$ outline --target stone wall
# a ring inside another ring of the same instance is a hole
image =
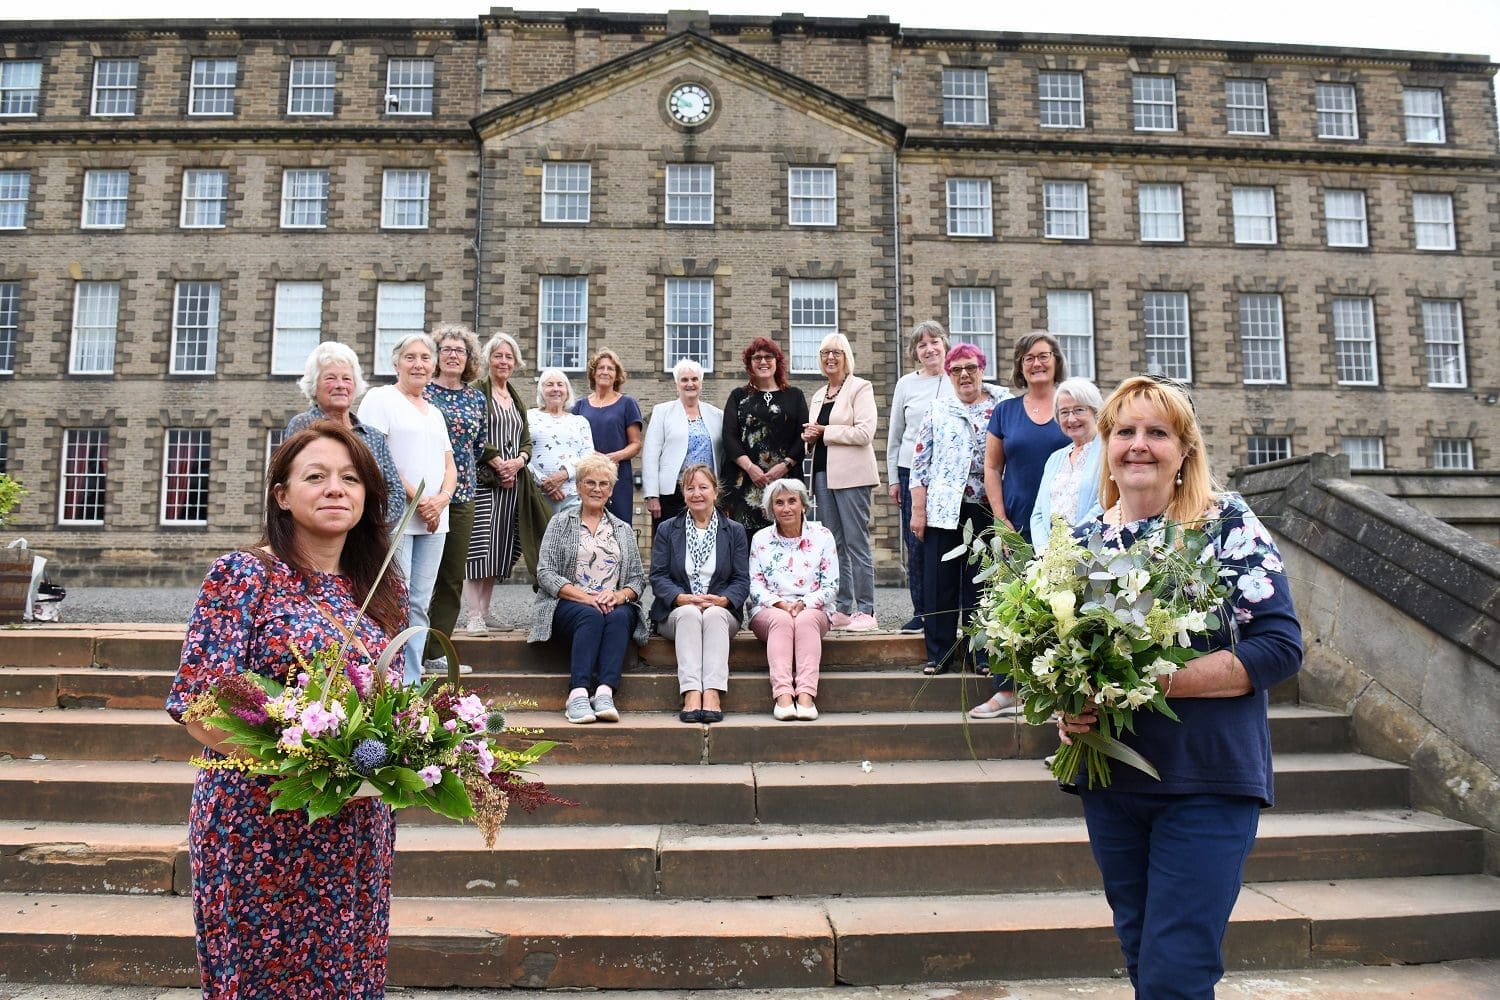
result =
[[[1486,829],[1487,870],[1500,872],[1500,551],[1412,507],[1350,480],[1345,458],[1315,455],[1237,473],[1235,483],[1276,534],[1292,584],[1308,652],[1300,680],[1301,700],[1352,713],[1357,748],[1364,752],[1410,766],[1412,804]]]

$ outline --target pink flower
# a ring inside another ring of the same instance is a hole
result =
[[[458,720],[454,719],[449,719],[443,723],[443,727],[450,733],[455,732],[458,726]]]
[[[289,749],[303,749],[303,728],[299,726],[292,726],[284,729],[278,742],[280,746]]]
[[[474,728],[479,729],[483,728],[487,710],[482,700],[476,695],[471,694],[458,699],[453,706],[454,714]]]
[[[314,701],[303,709],[299,720],[306,735],[316,738],[323,735],[336,735],[346,715],[342,703],[334,701],[326,708],[319,702]]]
[[[477,764],[481,774],[487,777],[491,774],[495,761],[494,755],[483,741],[474,746],[477,759]]]
[[[421,769],[418,773],[427,787],[433,787],[441,781],[442,777],[442,771],[440,767],[436,765],[430,765]]]

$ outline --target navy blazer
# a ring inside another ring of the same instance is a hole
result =
[[[653,594],[650,616],[655,623],[665,621],[675,606],[677,595],[691,592],[687,569],[686,520],[692,513],[685,512],[660,523],[653,541],[649,577]],[[743,526],[721,514],[717,536],[715,567],[709,583],[708,593],[729,599],[728,611],[739,621],[743,616],[743,607],[749,596],[748,539]]]

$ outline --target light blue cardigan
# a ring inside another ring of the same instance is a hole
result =
[[[1050,534],[1052,515],[1050,495],[1053,481],[1073,446],[1071,442],[1048,457],[1045,465],[1031,519],[1031,536],[1034,549],[1039,552],[1046,547]],[[1102,511],[1098,502],[1099,476],[1102,451],[1102,437],[1097,435],[1085,448],[1083,455],[1082,479],[1079,490],[1077,511],[1071,522],[1075,526],[1100,515]]]

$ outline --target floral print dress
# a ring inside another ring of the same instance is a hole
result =
[[[376,798],[355,800],[338,813],[309,824],[303,811],[270,812],[269,780],[229,770],[200,770],[196,775],[189,817],[189,844],[199,967],[205,1000],[346,1000],[384,997],[394,825],[391,811]],[[167,711],[178,720],[193,699],[223,677],[248,670],[283,681],[296,669],[293,647],[306,656],[343,638],[314,602],[347,625],[358,620],[358,605],[346,578],[322,574],[309,581],[279,561],[238,551],[218,558],[208,573],[188,625],[179,669],[167,700]],[[358,633],[373,656],[379,656],[389,638],[367,618],[359,623]]]
[[[763,470],[786,460],[788,478],[802,478],[805,445],[801,438],[802,427],[808,422],[808,405],[802,391],[796,387],[767,391],[742,386],[733,390],[725,406],[722,440],[723,459],[720,472],[722,486],[721,505],[732,519],[742,524],[751,535],[770,524],[762,507],[763,492],[736,463],[743,454]]]

